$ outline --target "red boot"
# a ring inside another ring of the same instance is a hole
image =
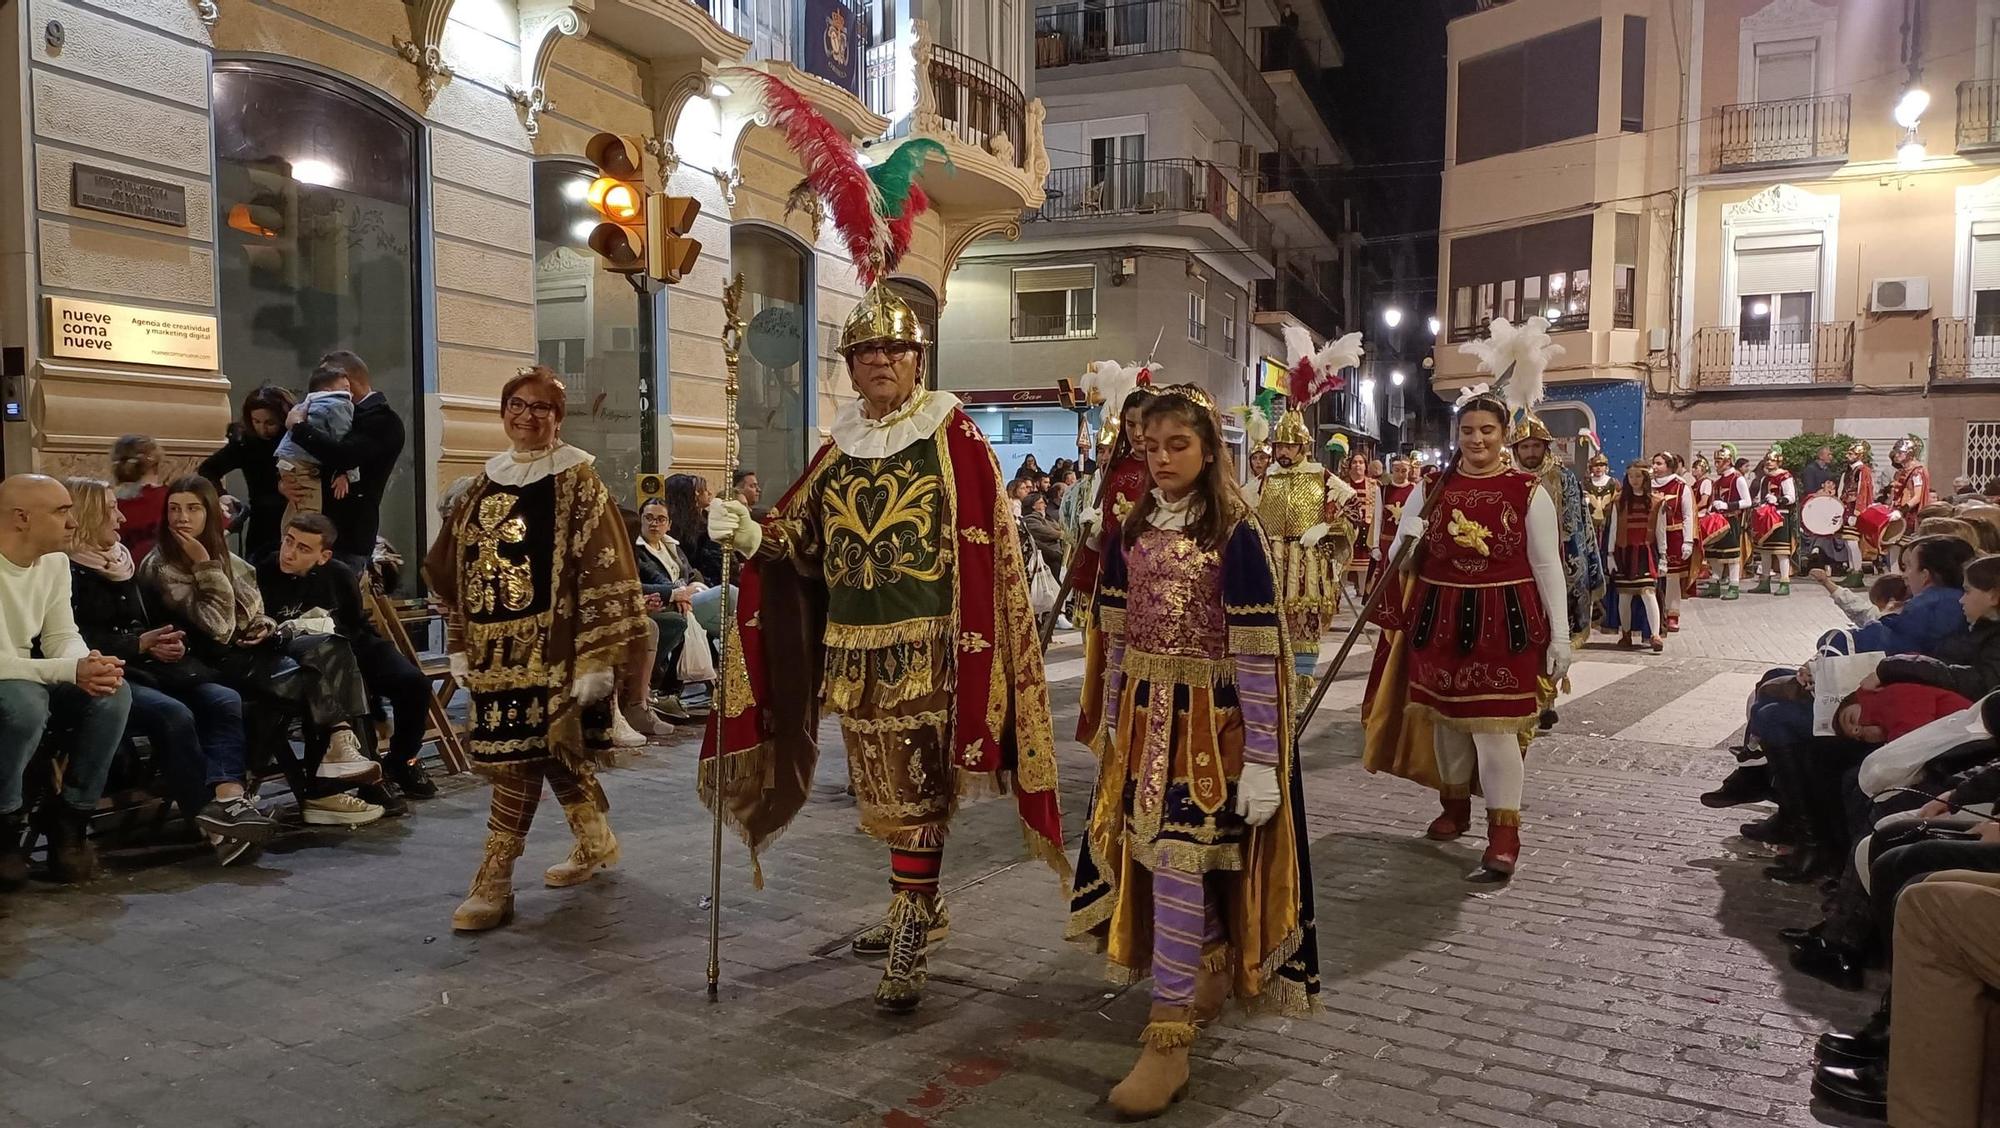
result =
[[[1489,822],[1488,831],[1489,843],[1483,854],[1481,864],[1486,871],[1505,876],[1511,876],[1515,871],[1520,849],[1519,824],[1496,824]]]
[[[1441,798],[1442,812],[1427,828],[1426,834],[1429,839],[1439,841],[1455,840],[1467,832],[1470,826],[1470,798]]]

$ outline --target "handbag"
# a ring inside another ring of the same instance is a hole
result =
[[[1048,614],[1054,610],[1061,593],[1061,586],[1038,551],[1030,556],[1029,562],[1031,607],[1037,616]]]
[[[676,676],[683,685],[717,681],[718,675],[707,633],[693,614],[685,612],[686,630],[676,668]]]

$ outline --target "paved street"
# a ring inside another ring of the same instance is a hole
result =
[[[1032,1126],[1104,1122],[1103,1095],[1131,1063],[1145,990],[1107,988],[1097,958],[1060,940],[1065,896],[1045,866],[1022,862],[1010,804],[986,803],[963,811],[945,860],[954,927],[919,1015],[880,1018],[867,1003],[879,970],[847,957],[844,942],[882,908],[885,854],[858,833],[836,751],[806,814],[765,858],[766,889],[750,891],[745,854],[732,842],[725,861],[723,996],[703,997],[709,826],[693,794],[693,738],[682,735],[607,781],[625,864],[581,890],[543,890],[538,871],[567,851],[568,831],[549,800],[519,870],[516,923],[476,939],[452,936],[447,922],[479,855],[485,792],[462,780],[411,818],[350,833],[293,833],[250,869],[217,870],[208,861],[131,863],[86,892],[37,891],[0,902],[0,1124],[235,1126],[681,1125]],[[1463,883],[1484,841],[1438,846],[1420,838],[1436,807],[1431,792],[1359,769],[1357,706],[1367,655],[1356,656],[1305,746],[1326,1008],[1308,1021],[1227,1019],[1202,1037],[1191,1096],[1160,1124],[1701,1126],[1816,1125],[1806,1091],[1811,1036],[1866,1015],[1875,996],[1840,992],[1783,968],[1774,928],[1815,919],[1817,896],[1763,881],[1761,853],[1734,835],[1742,813],[1705,811],[1694,798],[1724,772],[1748,681],[1767,665],[1795,663],[1840,616],[1818,591],[1694,604],[1664,656],[1597,645],[1581,655],[1559,728],[1530,753],[1522,873],[1504,890]],[[1072,641],[1051,654],[1061,732],[1070,724],[1080,655]],[[1064,759],[1072,836],[1079,828],[1091,761],[1073,744]]]

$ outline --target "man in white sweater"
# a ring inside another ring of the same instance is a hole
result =
[[[88,820],[98,801],[125,728],[130,702],[121,661],[88,648],[76,627],[71,604],[70,563],[64,551],[75,525],[67,490],[54,479],[39,475],[19,475],[0,481],[0,889],[19,887],[28,877],[27,820],[22,776],[52,719],[66,736],[59,751],[64,755],[63,790],[49,823],[51,874],[59,881],[78,882],[94,876],[97,860],[87,840]]]

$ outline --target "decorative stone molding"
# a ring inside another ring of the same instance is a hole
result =
[[[681,159],[672,138],[646,137],[643,141],[644,151],[654,158],[660,169],[660,179],[663,187],[680,167]]]
[[[399,55],[416,68],[420,77],[419,88],[426,105],[434,99],[441,85],[455,76],[454,70],[442,55],[441,44],[453,0],[405,0],[412,36],[408,39],[393,37],[392,42]]]
[[[197,17],[205,26],[213,28],[220,19],[220,11],[217,0],[191,0],[196,12]]]
[[[1838,197],[1821,196],[1806,192],[1789,184],[1779,183],[1739,203],[1723,206],[1723,216],[1725,224],[1748,217],[1795,215],[1819,217],[1838,214]]]
[[[737,188],[744,182],[740,171],[734,167],[718,168],[712,171],[725,205],[733,208],[737,202]]]
[[[520,6],[522,81],[519,85],[508,84],[508,96],[525,111],[524,128],[530,138],[537,136],[539,129],[538,116],[555,106],[545,89],[546,76],[554,48],[563,38],[581,38],[588,33],[587,16],[594,10],[595,0],[523,0]]]
[[[1737,325],[1739,314],[1737,287],[1739,237],[1760,237],[1768,243],[1775,236],[1781,242],[1820,246],[1820,277],[1816,292],[1814,315],[1820,321],[1832,320],[1833,302],[1836,291],[1840,196],[1812,194],[1787,183],[1778,183],[1742,201],[1722,206],[1721,278],[1718,296],[1717,325]]]
[[[1740,27],[1753,32],[1808,30],[1837,17],[1837,6],[1819,4],[1813,0],[1773,0],[1768,5],[1742,18]]]
[[[932,40],[928,21],[913,18],[910,22],[914,40],[911,53],[916,84],[916,105],[911,118],[912,130],[918,134],[934,135],[944,131],[944,121],[938,110],[935,91],[929,75]]]
[[[816,247],[821,238],[826,215],[825,203],[816,192],[808,192],[800,200],[798,210],[804,213],[810,223],[813,243]]]
[[[1040,206],[1051,167],[1051,162],[1046,146],[1045,134],[1046,106],[1040,98],[1029,100],[1024,115],[1025,136],[1028,150],[1022,167],[1031,183],[1033,198],[1028,202],[1030,207]]]

